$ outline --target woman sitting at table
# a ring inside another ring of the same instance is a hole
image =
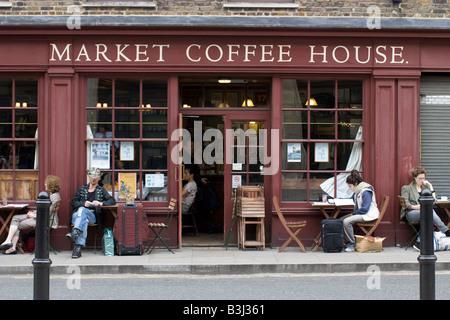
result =
[[[405,218],[410,222],[420,222],[420,205],[419,201],[420,193],[425,189],[429,189],[432,193],[434,198],[436,199],[435,191],[431,183],[426,180],[426,172],[424,168],[420,166],[415,166],[411,171],[412,178],[412,182],[408,185],[404,185],[401,190],[401,194],[405,199],[406,207],[402,208],[401,213],[401,219]],[[436,225],[440,231],[446,234],[446,236],[450,236],[450,232],[449,228],[445,225],[433,209],[433,221]],[[418,251],[420,247],[420,237],[418,237],[415,244],[412,246]]]
[[[352,213],[344,216],[339,219],[343,220],[344,228],[344,239],[346,242],[345,252],[354,252],[356,247],[353,226],[354,223],[374,220],[378,218],[380,213],[377,206],[375,197],[374,188],[369,184],[363,181],[357,170],[352,170],[349,176],[347,177],[346,182],[350,190],[354,192],[352,197],[355,205],[355,211]]]
[[[8,235],[6,239],[0,247],[0,250],[5,250],[3,254],[17,254],[16,246],[19,239],[20,230],[23,230],[31,228],[35,228],[36,224],[36,210],[30,210],[26,214],[14,215],[11,221]],[[52,216],[56,214],[58,204],[61,200],[59,192],[60,188],[60,178],[58,177],[49,175],[46,179],[44,184],[46,190],[50,193],[50,197],[51,205],[49,211],[49,216],[52,222],[51,228],[56,228],[58,223],[57,215],[52,220]]]

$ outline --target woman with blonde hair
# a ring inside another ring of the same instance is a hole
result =
[[[16,246],[19,239],[20,231],[36,227],[36,210],[29,210],[26,214],[14,215],[12,219],[8,235],[6,239],[0,247],[0,250],[5,250],[3,254],[17,254]],[[52,223],[51,228],[57,228],[58,222],[57,213],[61,199],[59,194],[60,186],[60,178],[55,176],[50,175],[46,177],[44,185],[46,190],[50,193],[50,198],[51,204],[49,212],[50,222]]]

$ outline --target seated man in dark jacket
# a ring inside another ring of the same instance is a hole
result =
[[[115,199],[104,189],[98,183],[101,178],[101,171],[97,168],[92,168],[86,172],[89,178],[89,183],[79,187],[71,203],[73,209],[71,221],[73,225],[73,231],[65,235],[74,245],[72,256],[72,258],[77,258],[81,257],[81,247],[85,246],[88,232],[87,233],[88,226],[97,223],[100,229],[102,229],[102,224],[101,207],[104,206],[115,205]]]

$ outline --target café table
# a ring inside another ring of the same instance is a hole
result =
[[[118,206],[116,205],[111,205],[109,206],[101,206],[102,210],[105,210],[111,214],[114,218],[115,220],[117,216],[117,210]]]
[[[440,200],[438,199],[435,203],[437,207],[443,210],[447,215],[449,219],[448,222],[447,227],[449,227],[450,229],[450,208],[449,210],[450,204],[450,200]]]
[[[313,208],[318,208],[324,216],[326,219],[331,218],[337,218],[343,208],[353,208],[353,205],[347,204],[341,205],[337,205],[333,203],[325,202],[315,202],[311,204]],[[322,241],[321,231],[319,231],[319,233],[315,239],[314,240],[313,249],[314,253],[316,251],[320,245]]]
[[[15,214],[28,207],[28,204],[9,204],[4,206],[0,206],[0,240],[4,233],[7,234],[9,231],[9,224],[11,220],[14,215]]]

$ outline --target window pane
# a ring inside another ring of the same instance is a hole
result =
[[[310,158],[310,170],[334,170],[334,143],[328,142],[321,142],[319,143],[311,143]]]
[[[251,99],[253,103],[254,107],[263,108],[267,108],[269,105],[269,89],[267,85],[249,85],[247,91],[247,99]]]
[[[93,138],[112,138],[112,112],[111,108],[99,108],[97,109],[87,110],[87,123],[89,126],[93,136]]]
[[[344,81],[340,80],[338,83],[338,108],[358,109],[362,109],[362,81]]]
[[[151,201],[167,201],[167,173],[149,172],[145,172],[144,175],[142,192],[143,196],[141,199]],[[141,190],[137,190],[139,196],[140,194]]]
[[[7,108],[12,107],[12,80],[10,79],[0,79],[0,108]]]
[[[16,79],[15,84],[15,100],[16,104],[20,103],[21,106],[32,107],[37,107],[37,101],[38,97],[37,90],[37,79]]]
[[[147,108],[149,104],[151,107],[162,108],[167,108],[167,81],[165,80],[152,79],[143,80],[143,82],[142,105]]]
[[[306,173],[282,173],[282,201],[306,201]]]
[[[331,80],[312,80],[310,83],[310,97],[315,99],[317,106],[314,106],[312,102],[310,107],[317,108],[335,108],[335,81]]]
[[[37,168],[37,162],[35,165],[35,159],[37,155],[36,152],[36,144],[37,143],[33,142],[19,141],[21,142],[16,142],[16,161],[18,161],[18,169],[33,169]]]
[[[167,142],[142,142],[142,150],[143,156],[142,161],[144,169],[167,169]]]
[[[142,126],[143,134],[143,138],[167,138],[167,110],[147,110],[145,107],[143,110],[143,128]]]
[[[282,142],[282,170],[305,170],[307,165],[307,143],[295,142]]]
[[[37,109],[20,108],[16,108],[15,113],[15,134],[16,138],[36,138],[37,122]]]
[[[12,138],[12,110],[10,109],[5,109],[0,112],[0,138]]]
[[[322,196],[325,192],[321,189],[320,185],[324,182],[329,178],[334,176],[334,174],[332,173],[311,173],[310,176],[310,191],[309,200],[312,201],[322,201]]]
[[[115,110],[115,138],[139,138],[139,129],[140,125],[139,118],[139,110],[133,109],[128,110],[124,109]]]
[[[3,169],[12,169],[12,142],[8,141],[3,141],[1,142],[0,143],[0,170]]]
[[[362,111],[338,111],[338,139],[355,139],[358,129],[362,124]]]
[[[283,119],[283,126],[282,139],[307,139],[307,128],[308,122],[307,111],[282,111]]]
[[[183,107],[187,107],[188,106],[192,108],[197,108],[202,107],[202,86],[198,85],[184,85],[182,88],[182,100],[181,102]]]
[[[91,78],[87,80],[87,108],[102,107],[112,107],[112,79],[107,79]]]
[[[303,80],[285,79],[283,82],[283,97],[282,95],[283,103],[283,108],[306,108],[307,92],[307,81]]]
[[[135,79],[115,79],[115,107],[132,107],[136,108],[139,107],[139,103],[140,93],[139,95],[140,87],[139,80]]]
[[[334,139],[335,135],[335,111],[311,111],[310,115],[311,129],[311,139]]]
[[[362,142],[357,142],[353,143],[337,143],[337,170],[350,170],[354,169],[361,170],[362,152]]]

